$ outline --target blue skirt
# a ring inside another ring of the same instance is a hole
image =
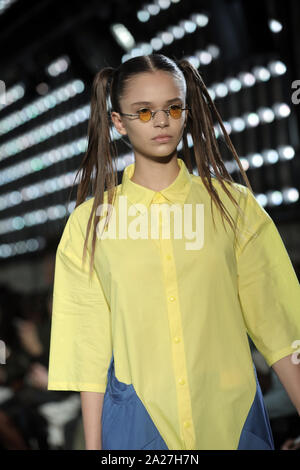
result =
[[[119,381],[115,376],[114,363],[114,357],[112,357],[108,371],[107,387],[104,396],[102,415],[102,450],[168,450],[168,447],[153,422],[148,412],[138,396],[132,384],[127,384]],[[272,433],[261,390],[254,366],[257,388],[256,394],[241,433],[237,450],[274,450],[274,445]]]
[[[153,422],[148,412],[139,398],[132,384],[129,385],[119,381],[115,376],[114,363],[114,358],[112,357],[108,372],[108,376],[107,387],[104,396],[102,415],[102,449],[107,450],[169,450]]]

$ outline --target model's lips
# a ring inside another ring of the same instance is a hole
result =
[[[158,142],[165,142],[169,141],[172,137],[169,135],[160,135],[156,137],[151,140],[154,140]]]

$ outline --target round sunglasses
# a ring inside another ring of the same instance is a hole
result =
[[[151,118],[153,119],[155,115],[158,111],[163,111],[168,115],[166,116],[170,116],[175,119],[179,119],[182,115],[182,111],[185,110],[190,110],[189,106],[183,109],[181,105],[172,105],[167,109],[163,109],[155,111],[151,111],[151,110],[147,108],[143,108],[138,111],[138,112],[134,114],[122,113],[118,113],[123,116],[134,116],[138,117],[141,121],[146,122],[150,120]]]

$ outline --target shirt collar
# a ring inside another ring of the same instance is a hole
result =
[[[134,182],[130,179],[134,175],[135,163],[128,165],[123,172],[121,188],[121,195],[126,196],[132,204],[142,204],[148,209],[152,202],[155,202],[159,194],[164,196],[162,197],[167,200],[163,202],[174,204],[176,203],[183,205],[189,192],[192,182],[192,176],[189,172],[184,162],[181,158],[177,158],[177,160],[180,170],[174,181],[167,187],[159,191],[155,191]]]

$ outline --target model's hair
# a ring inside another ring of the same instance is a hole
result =
[[[186,125],[182,137],[182,147],[183,159],[190,173],[194,172],[187,137],[190,132],[193,141],[195,162],[200,176],[211,197],[211,211],[213,200],[222,216],[222,223],[226,219],[236,235],[236,223],[223,204],[211,180],[211,167],[213,168],[215,176],[228,196],[241,213],[239,205],[224,183],[228,182],[231,186],[234,181],[226,169],[219,150],[214,128],[213,117],[216,118],[222,130],[226,145],[230,150],[240,169],[248,188],[253,192],[235,149],[219,114],[198,70],[188,61],[184,59],[178,60],[170,58],[161,54],[151,54],[128,59],[117,68],[107,67],[103,68],[95,75],[92,86],[90,116],[88,126],[88,146],[75,178],[80,174],[80,180],[77,191],[76,207],[86,200],[91,194],[94,199],[86,230],[82,261],[85,261],[90,228],[93,221],[93,228],[92,247],[90,259],[90,274],[92,273],[97,233],[97,225],[101,216],[97,210],[103,204],[104,192],[107,191],[107,205],[114,204],[118,182],[116,161],[117,153],[116,145],[111,132],[113,124],[110,115],[110,111],[121,112],[120,99],[126,94],[126,85],[140,73],[162,71],[169,73],[180,82],[186,92],[186,105],[189,109]],[[103,227],[110,221],[108,212]],[[110,100],[111,110],[108,109]]]

